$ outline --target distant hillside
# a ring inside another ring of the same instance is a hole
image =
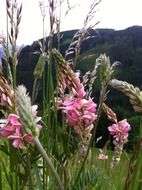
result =
[[[141,86],[142,77],[141,73],[142,69],[142,26],[134,26],[124,30],[116,31],[112,29],[99,29],[95,31],[93,30],[90,31],[90,36],[94,37],[84,41],[81,47],[81,54],[79,60],[78,68],[82,70],[83,73],[87,71],[88,69],[92,68],[96,57],[98,57],[100,53],[105,53],[110,56],[112,62],[117,60],[121,62],[121,67],[120,65],[121,71],[118,77],[124,80],[131,82],[136,85]],[[38,60],[39,56],[39,44],[35,41],[31,46],[27,46],[23,48],[20,58],[18,66],[18,70],[22,72],[28,72],[32,73],[35,66]],[[73,30],[69,31],[61,32],[61,53],[64,55],[70,43],[73,36],[77,30]],[[57,36],[54,34],[53,47],[57,48]],[[25,81],[21,77],[20,82],[24,82]],[[46,40],[46,44],[48,44],[48,37]]]

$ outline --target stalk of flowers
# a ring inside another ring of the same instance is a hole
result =
[[[0,122],[0,135],[12,141],[12,144],[14,148],[18,148],[23,149],[28,148],[26,147],[30,144],[28,143],[32,143],[33,139],[33,137],[32,135],[28,135],[24,130],[24,128],[21,123],[20,118],[18,115],[19,114],[9,114],[7,118],[8,119],[1,119]],[[40,121],[40,118],[36,116],[37,111],[36,113],[37,106],[36,105],[32,106],[32,111],[33,115],[36,119],[37,122]],[[41,127],[38,123],[37,126],[39,130]]]
[[[34,143],[37,148],[46,161],[52,172],[55,178],[60,190],[64,189],[61,181],[51,161],[40,142],[38,138],[41,127],[42,126],[37,123],[42,119],[39,117],[37,117],[37,105],[31,106],[31,101],[29,96],[28,95],[25,87],[21,85],[17,87],[16,94],[16,114],[9,114],[8,118],[0,120],[0,125],[1,129],[0,131],[0,135],[9,139],[13,140],[13,143],[12,143],[15,148],[28,148],[26,147],[30,144],[28,143]]]
[[[122,152],[124,144],[128,142],[128,134],[131,129],[131,128],[128,122],[127,123],[127,119],[124,119],[122,120],[117,123],[113,124],[113,125],[108,127],[108,129],[110,133],[113,137],[114,141],[113,139],[113,144],[115,145],[115,149],[113,158],[112,159],[111,168],[113,168],[117,165],[120,160],[120,159]]]
[[[13,90],[4,77],[1,71],[0,72],[0,104],[6,107],[11,113],[14,109],[14,105],[15,97],[14,92]]]
[[[63,101],[62,99],[59,103],[58,101],[58,109],[62,110],[63,113],[65,113],[67,120],[67,124],[75,129],[75,130],[79,136],[83,139],[87,137],[89,137],[90,133],[94,126],[93,123],[97,118],[97,115],[95,114],[96,110],[96,105],[92,100],[91,98],[88,100],[84,98],[80,98],[72,97],[69,95],[67,95]]]
[[[68,89],[70,94],[70,91],[74,95],[81,97],[84,97],[85,95],[84,87],[83,86],[80,82],[80,80],[76,73],[74,72],[70,66],[65,60],[58,50],[54,49],[53,48],[52,52],[55,59],[58,65],[57,64],[58,71],[57,76],[58,74],[58,80],[59,90],[63,92],[67,89]]]
[[[69,126],[73,127],[76,132],[81,138],[82,140],[85,138],[89,137],[90,133],[94,126],[93,123],[97,118],[97,115],[95,114],[96,110],[96,105],[91,98],[87,99],[85,97],[85,91],[83,85],[82,85],[78,76],[66,62],[60,53],[55,50],[53,50],[53,54],[58,64],[59,85],[60,85],[61,90],[62,94],[61,98],[58,98],[57,102],[57,106],[60,111],[61,109],[64,114],[65,112],[66,117],[66,121]],[[68,92],[68,94],[64,94],[66,89]]]
[[[35,135],[38,136],[39,130],[41,129],[41,125],[38,124],[41,118],[39,117],[37,117],[37,105],[31,106],[30,101],[30,99],[26,93],[26,89],[22,86],[20,86],[17,88],[16,95],[16,112],[14,115],[12,112],[8,115],[6,119],[1,119],[0,122],[0,135],[8,139],[12,140],[12,145],[16,148],[25,148],[29,145],[28,144],[32,142]],[[6,101],[3,103],[7,104],[10,102]],[[21,113],[22,111],[22,115]]]
[[[129,124],[126,119],[123,120],[118,122],[117,120],[117,116],[116,115],[111,108],[110,108],[104,103],[103,102],[102,108],[104,112],[107,116],[107,118],[111,121],[115,122],[115,124],[112,124],[114,125],[108,127],[108,129],[110,133],[113,137],[113,143],[115,147],[115,149],[114,154],[112,159],[111,168],[113,168],[117,165],[120,160],[120,159],[125,142],[126,144],[128,140],[128,133],[130,130],[131,129]]]

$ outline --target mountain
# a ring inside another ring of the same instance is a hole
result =
[[[81,53],[78,59],[78,63],[75,68],[80,70],[82,75],[87,71],[93,69],[96,58],[102,53],[106,53],[110,58],[112,63],[115,61],[119,61],[121,62],[116,73],[116,76],[118,79],[125,80],[141,88],[142,88],[142,83],[141,85],[142,78],[142,74],[141,76],[142,70],[142,26],[133,26],[123,30],[116,31],[112,29],[100,29],[94,30],[92,28],[89,32],[89,38],[87,37],[83,42],[81,46]],[[31,46],[27,46],[22,49],[20,56],[19,62],[17,67],[18,71],[18,82],[25,84],[30,92],[32,92],[32,85],[34,77],[33,76],[33,72],[39,58],[40,52],[40,47],[38,41],[35,41]],[[72,39],[77,30],[67,31],[61,32],[60,51],[64,56],[66,51],[67,50]],[[55,33],[53,40],[53,47],[57,49],[58,43],[57,36]],[[48,43],[48,36],[46,39],[46,50]],[[119,99],[116,95],[115,97],[113,102]],[[0,55],[3,56],[3,52],[0,48]],[[127,104],[126,100],[120,104]],[[38,40],[42,42],[42,39]],[[74,56],[74,54],[71,55]]]
[[[142,26],[134,26],[128,28],[124,30],[116,31],[112,29],[101,29],[93,30],[93,29],[89,31],[90,38],[84,41],[81,46],[81,54],[78,60],[77,69],[80,69],[82,73],[85,73],[87,70],[92,68],[96,58],[102,53],[106,53],[110,58],[112,62],[116,61],[120,61],[121,63],[120,67],[121,71],[120,75],[118,77],[133,83],[135,85],[141,86],[142,77],[141,73],[142,69]],[[39,57],[40,48],[37,40],[30,46],[24,47],[21,53],[18,66],[18,70],[24,72],[33,72],[34,69]],[[69,31],[61,32],[61,40],[60,45],[61,43],[60,49],[62,54],[64,55],[71,41],[73,36],[77,30],[73,30]],[[54,35],[53,42],[53,47],[57,48],[57,35]],[[46,39],[46,47],[48,43],[48,36]]]

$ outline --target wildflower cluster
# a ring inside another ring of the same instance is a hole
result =
[[[113,137],[115,140],[115,141],[120,142],[125,142],[125,143],[127,142],[128,134],[128,133],[130,130],[131,129],[129,124],[126,119],[123,120],[117,123],[112,125],[113,126],[109,126],[108,129],[110,133]]]
[[[33,138],[33,136],[28,134],[24,131],[24,128],[21,123],[20,118],[18,115],[19,114],[12,114],[12,113],[8,115],[7,119],[0,119],[0,136],[2,136],[13,141],[12,144],[15,148],[26,148],[27,144],[32,142]],[[35,117],[38,124],[41,118],[36,116],[37,112],[37,110],[36,112],[37,106],[35,105],[33,106],[32,107],[33,117]],[[37,124],[36,127],[39,129],[41,129],[41,125]]]
[[[93,122],[97,119],[97,115],[95,114],[97,105],[95,104],[91,98],[87,99],[85,97],[85,91],[83,85],[82,85],[78,76],[65,61],[60,54],[56,51],[54,51],[54,55],[59,64],[59,90],[61,93],[61,98],[58,98],[57,103],[57,105],[58,109],[62,110],[63,113],[65,113],[67,121],[66,121],[68,125],[74,128],[78,135],[82,138],[88,137],[89,134],[93,127]],[[68,91],[68,94],[63,92]]]
[[[2,112],[5,118],[4,119],[0,119],[0,136],[2,136],[8,139],[12,140],[12,145],[16,148],[24,148],[29,144],[27,143],[31,143],[33,138],[33,133],[30,133],[30,129],[28,130],[25,129],[32,126],[25,125],[24,127],[20,113],[19,106],[19,104],[16,105],[16,110],[14,111],[15,100],[24,98],[25,102],[22,102],[21,101],[23,109],[26,105],[26,104],[28,97],[26,94],[26,91],[22,90],[26,88],[22,87],[18,87],[18,88],[20,91],[21,92],[17,91],[19,95],[19,99],[16,94],[16,97],[13,90],[8,83],[1,73],[0,74],[0,105],[6,107],[6,110],[2,110]],[[37,107],[36,105],[32,106],[30,104],[28,105],[30,106],[25,108],[28,109],[28,113],[25,119],[29,122],[29,117],[31,112],[31,117],[30,119],[33,121],[35,130],[38,131],[39,131],[41,127],[42,126],[37,123],[39,122],[41,118],[39,117],[37,117]],[[25,91],[24,92],[21,98],[21,94],[23,91]],[[23,115],[24,113],[22,109]],[[33,122],[29,123],[32,124],[32,123]]]
[[[113,158],[112,159],[111,167],[114,168],[115,164],[116,166],[117,164],[120,160],[120,159],[124,145],[124,144],[128,142],[128,134],[131,129],[131,128],[128,122],[127,123],[127,119],[123,119],[125,120],[120,121],[117,123],[113,124],[113,125],[108,127],[108,129],[110,133],[113,137],[114,141],[113,139],[113,144],[115,145],[115,149]]]
[[[76,97],[69,95],[67,95],[62,101],[61,98],[58,102],[58,109],[61,109],[66,115],[68,125],[74,128],[77,133],[78,134],[82,137],[86,137],[89,134],[93,127],[93,122],[97,119],[97,115],[95,114],[96,110],[96,105],[92,100],[91,98],[88,100],[82,97]]]
[[[8,139],[14,140],[13,141],[12,145],[16,148],[24,148],[24,144],[26,144],[23,142],[32,142],[32,137],[28,135],[23,133],[22,128],[22,126],[20,122],[19,116],[14,114],[9,114],[8,118],[6,119],[1,119],[0,122],[1,131],[0,129],[0,135],[7,138]]]
[[[116,114],[104,103],[103,104],[102,108],[105,113],[107,116],[107,118],[111,121],[115,123],[113,124],[112,125],[108,127],[109,134],[113,136],[113,143],[115,147],[114,155],[113,156],[111,166],[113,169],[116,164],[117,166],[117,164],[120,160],[120,159],[124,145],[124,144],[128,142],[128,134],[131,129],[131,128],[128,122],[127,123],[127,119],[124,119],[118,122]]]

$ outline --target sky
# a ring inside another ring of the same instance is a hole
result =
[[[93,26],[96,22],[101,21],[95,28],[111,28],[116,30],[120,30],[134,25],[138,25],[142,26],[142,0],[103,0],[96,8],[96,12],[93,19],[91,23]],[[39,6],[39,0],[17,0],[20,5],[21,1],[23,5],[22,18],[19,29],[20,31],[17,43],[21,45],[31,44],[34,41],[39,39],[43,37],[42,26],[42,19],[41,12]],[[67,8],[67,0],[64,0],[64,3],[62,7],[61,24],[61,31],[67,30],[76,29],[82,28],[84,19],[89,10],[90,5],[93,0],[70,0],[70,5],[73,7],[65,17],[65,15]],[[6,0],[0,0],[0,33],[6,34],[6,21],[5,23],[6,18],[5,3]],[[49,23],[48,8],[46,11],[45,31],[45,35],[49,35]],[[46,3],[49,0],[44,0],[46,5]]]

